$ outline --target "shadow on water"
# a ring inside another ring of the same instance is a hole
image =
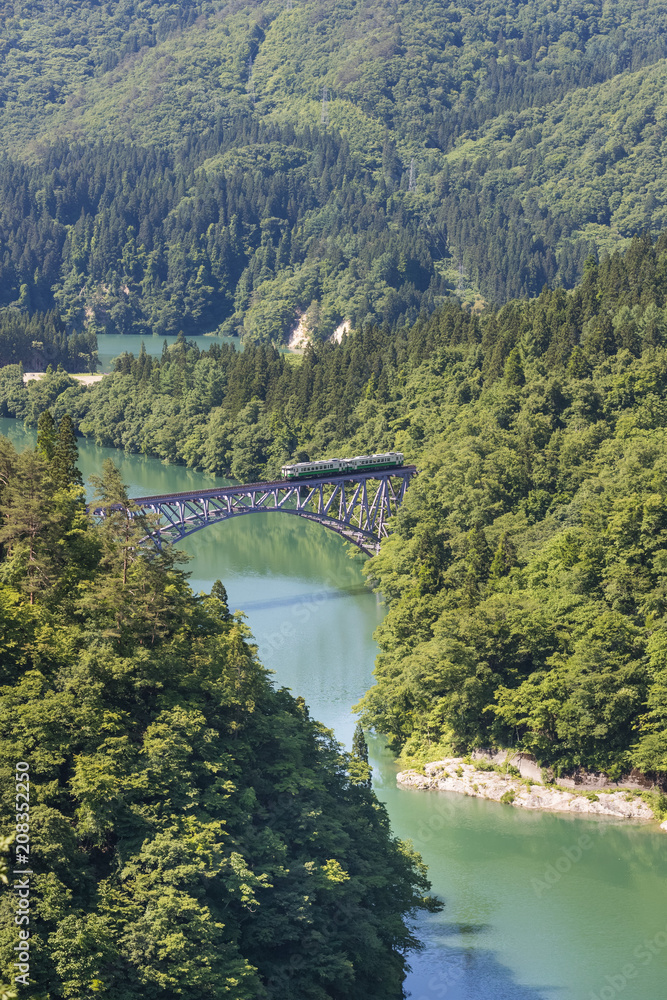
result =
[[[407,979],[406,992],[410,1000],[548,1000],[565,998],[565,991],[559,986],[529,986],[518,983],[511,970],[502,964],[491,950],[485,948],[480,940],[490,928],[485,925],[464,925],[446,922],[433,916],[417,923],[416,934],[425,942],[424,949],[410,957],[413,968]]]
[[[259,598],[257,591],[259,580],[263,580],[261,602],[264,607],[277,607],[301,600],[306,593],[319,601],[327,600],[326,594],[340,593],[341,597],[366,595],[374,604],[378,600],[360,580],[360,569],[363,564],[363,557],[350,558],[348,545],[342,538],[323,527],[295,516],[276,513],[250,514],[208,527],[184,540],[179,547],[193,556],[193,585],[195,589],[202,569],[214,578],[218,575],[224,581],[243,580],[243,605],[235,605],[249,611]]]
[[[302,604],[304,599],[303,594],[262,601],[244,601],[244,610],[250,612],[281,607],[291,607]],[[317,602],[338,600],[353,596],[367,595],[369,591],[366,586],[361,585],[353,587],[345,587],[332,591],[320,590],[313,592],[312,599]]]

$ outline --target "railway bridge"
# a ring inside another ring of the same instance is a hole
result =
[[[416,466],[403,466],[379,471],[347,472],[298,481],[283,480],[226,486],[190,492],[131,498],[131,516],[149,515],[150,531],[145,540],[152,540],[159,548],[163,541],[175,543],[212,524],[251,514],[280,512],[314,521],[337,533],[369,555],[378,552],[381,539],[387,535],[387,521],[400,508],[410,481],[417,472]],[[104,517],[108,508],[99,507],[92,511],[95,516]]]

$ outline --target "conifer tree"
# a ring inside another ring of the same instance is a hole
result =
[[[107,553],[112,564],[117,557],[119,550],[122,554],[122,582],[124,586],[127,582],[128,569],[141,536],[146,533],[137,519],[133,518],[133,514],[136,510],[130,502],[120,472],[111,459],[106,459],[102,465],[102,476],[91,476],[90,480],[95,492],[91,508],[104,509],[104,518],[102,523],[103,535],[107,541]]]
[[[46,409],[39,416],[37,430],[37,451],[39,455],[45,462],[49,463],[53,460],[58,442],[58,437],[55,423],[50,410]]]
[[[229,610],[228,601],[228,597],[226,589],[220,580],[216,580],[211,589],[211,598],[216,599],[221,605],[220,613],[221,617],[224,621],[231,621],[233,617]]]
[[[483,528],[477,526],[469,532],[466,539],[466,563],[476,582],[483,582],[487,579],[491,562],[491,551]]]
[[[94,490],[93,506],[104,506],[109,511],[115,506],[129,506],[129,499],[120,472],[111,459],[105,459],[102,466],[102,472],[101,476],[93,475],[89,479]]]
[[[361,723],[357,723],[353,736],[352,749],[352,759],[349,771],[352,781],[359,786],[371,788],[371,780],[372,770],[369,764],[368,748]]]
[[[573,349],[569,360],[567,366],[566,372],[569,378],[582,379],[588,377],[591,371],[591,366],[586,356],[577,344]]]
[[[511,386],[522,386],[525,382],[525,377],[522,363],[520,350],[516,346],[509,354],[504,370],[504,375],[506,383]]]
[[[52,504],[45,464],[36,451],[28,450],[16,456],[11,477],[2,490],[0,540],[6,555],[2,571],[3,580],[26,591],[32,605],[37,593],[48,589],[54,583],[61,560],[61,546],[56,536],[59,518]]]
[[[71,416],[66,413],[61,419],[58,429],[58,434],[52,461],[54,479],[58,488],[64,488],[83,485],[83,480],[77,465],[78,459],[78,449]]]
[[[512,567],[516,564],[517,558],[516,549],[509,536],[505,530],[502,535],[490,566],[490,579],[496,581],[502,577],[507,575]]]

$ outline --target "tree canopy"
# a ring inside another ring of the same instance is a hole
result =
[[[533,752],[546,766],[665,772],[665,683],[661,649],[664,615],[663,468],[667,358],[667,244],[644,237],[599,263],[589,256],[582,282],[570,293],[558,288],[478,315],[453,301],[402,330],[368,327],[334,344],[312,345],[298,364],[268,346],[204,351],[183,339],[156,361],[144,354],[120,358],[116,372],[91,388],[75,387],[58,372],[26,387],[6,368],[1,399],[8,410],[35,422],[45,404],[59,421],[67,406],[77,427],[101,443],[149,453],[241,479],[273,478],[286,460],[397,450],[421,469],[379,555],[369,563],[369,577],[389,602],[388,616],[379,631],[378,683],[362,701],[364,724],[389,735],[394,747],[421,753],[429,746],[465,750],[482,745],[517,746]]]
[[[11,776],[17,758],[30,764],[31,976],[41,996],[62,1000],[93,991],[119,998],[276,998],[401,997],[407,951],[416,944],[404,920],[423,902],[428,883],[419,856],[391,835],[385,810],[355,770],[356,763],[285,689],[276,690],[261,665],[242,617],[231,617],[220,582],[209,595],[193,596],[173,552],[139,548],[137,527],[126,534],[109,518],[96,527],[86,515],[75,470],[64,479],[57,446],[46,457],[44,420],[39,450],[18,454],[0,438],[0,682],[0,762],[3,830],[15,825]],[[0,952],[6,977],[11,980],[16,946],[15,906],[9,892],[0,897]],[[103,469],[97,486],[106,499],[117,499],[119,476],[110,464]],[[60,419],[58,441],[71,441],[69,424]]]
[[[574,287],[589,253],[611,252],[645,229],[660,231],[664,227],[665,9],[660,0],[615,3],[532,0],[526,3],[352,0],[344,6],[321,0],[279,4],[266,0],[231,6],[221,0],[189,0],[185,4],[140,0],[114,4],[15,1],[2,9],[0,138],[0,306],[26,313],[57,311],[68,331],[196,334],[219,329],[259,343],[282,342],[300,325],[318,339],[372,322],[399,327],[453,294],[500,304],[514,297],[537,295],[546,283]]]

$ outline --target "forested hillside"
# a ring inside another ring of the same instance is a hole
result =
[[[0,304],[28,311],[58,308],[70,331],[196,333],[218,329],[264,343],[283,341],[299,320],[319,340],[343,327],[385,322],[398,329],[454,291],[500,304],[512,297],[537,294],[545,283],[575,284],[590,251],[610,249],[645,229],[664,226],[664,87],[667,16],[661,1],[579,4],[571,0],[500,4],[495,1],[401,3],[276,0],[238,4],[212,0],[176,4],[138,0],[111,3],[15,2],[1,4],[0,167]]]
[[[89,331],[79,334],[68,334],[66,326],[56,310],[44,314],[39,312],[30,314],[17,308],[0,311],[0,367],[8,365],[20,365],[29,370],[42,371],[51,364],[61,365],[69,372],[94,372],[97,367],[97,345],[95,335]]]
[[[17,367],[4,368],[0,388],[3,411],[34,421],[48,406],[58,419],[69,412],[80,430],[96,440],[244,479],[273,476],[285,460],[397,449],[421,469],[381,553],[368,563],[369,578],[391,603],[379,634],[378,682],[362,702],[365,722],[388,735],[394,748],[422,754],[487,745],[517,746],[533,752],[543,764],[565,769],[579,765],[616,774],[633,767],[667,774],[667,626],[667,469],[667,237],[654,244],[647,237],[598,264],[590,257],[583,280],[572,293],[559,289],[476,316],[454,301],[399,332],[374,328],[306,351],[299,365],[270,347],[201,350],[183,340],[158,359],[124,355],[116,372],[88,389],[57,372],[24,388]]]
[[[271,685],[241,620],[231,615],[221,583],[207,596],[194,597],[173,551],[140,550],[136,545],[147,526],[114,512],[97,528],[86,518],[70,420],[54,423],[46,413],[40,421],[37,450],[16,454],[6,439],[0,439],[0,754],[2,829],[30,832],[28,923],[31,983],[52,1000],[98,994],[120,1000],[212,997],[239,1000],[401,997],[406,951],[415,943],[403,920],[423,903],[428,884],[419,857],[390,834],[386,813],[370,789],[362,737],[356,757],[345,754],[330,732],[310,718],[304,702]],[[15,892],[0,894],[0,949],[4,981],[14,982],[17,937]],[[108,461],[97,483],[99,501],[111,505],[128,501],[117,471]],[[15,812],[15,762],[29,762],[29,811]]]

